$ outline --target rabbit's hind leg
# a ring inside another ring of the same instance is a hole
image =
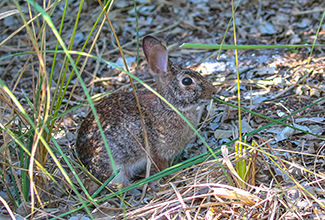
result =
[[[131,182],[134,177],[138,174],[144,171],[146,167],[146,158],[143,158],[135,163],[129,163],[121,165],[117,165],[117,169],[120,169],[120,171],[117,175],[113,180],[113,183],[119,183],[123,184]]]

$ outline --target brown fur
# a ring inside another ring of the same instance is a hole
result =
[[[135,174],[144,170],[146,165],[146,157],[142,126],[138,110],[133,92],[122,92],[111,95],[103,100],[96,106],[96,110],[117,168],[121,170],[118,176],[120,182],[125,183],[129,182]],[[203,102],[212,98],[216,94],[216,89],[210,84],[198,73],[189,69],[181,69],[175,65],[169,60],[167,50],[159,41],[149,36],[143,39],[143,47],[149,66],[156,74],[157,88],[157,92],[180,111],[191,123],[194,126],[196,126],[197,118],[196,108]],[[160,170],[168,168],[173,158],[183,150],[193,136],[194,132],[182,118],[158,97],[149,91],[137,91],[147,130],[150,150],[149,154]],[[79,129],[76,144],[76,148],[81,161],[87,167],[90,172],[100,180],[104,181],[112,175],[113,171],[109,157],[92,112],[90,112],[84,120]],[[194,82],[190,85],[183,85],[184,78],[189,78]]]

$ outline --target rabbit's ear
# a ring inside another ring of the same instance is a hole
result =
[[[150,36],[148,36],[143,39],[143,49],[150,68],[151,68],[154,73],[159,74],[165,73],[167,72],[168,58],[168,53],[165,47],[156,39]]]
[[[163,74],[167,72],[168,57],[168,53],[165,47],[161,45],[156,45],[150,50],[148,60],[149,65],[152,71],[157,74]]]

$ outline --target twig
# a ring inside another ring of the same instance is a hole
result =
[[[316,8],[318,9],[304,11],[294,12],[292,12],[292,15],[297,16],[307,14],[313,13],[324,12],[325,10],[325,8]]]

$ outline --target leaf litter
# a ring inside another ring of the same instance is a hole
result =
[[[235,157],[231,149],[217,160],[211,158],[176,173],[167,180],[160,180],[162,187],[158,193],[148,191],[145,198],[139,203],[141,188],[130,194],[126,194],[124,200],[129,205],[124,215],[121,209],[121,201],[116,196],[92,208],[95,219],[116,219],[124,217],[130,219],[181,219],[185,218],[202,219],[228,219],[244,217],[254,219],[325,219],[324,176],[324,145],[325,125],[324,100],[288,118],[282,122],[301,130],[295,129],[278,124],[263,129],[247,138],[247,144],[257,140],[259,147],[249,147],[244,155],[240,158]],[[154,2],[138,1],[139,36],[154,35],[167,45],[173,61],[184,66],[189,66],[200,72],[218,88],[218,98],[233,104],[238,105],[237,94],[235,56],[233,50],[223,51],[218,61],[215,51],[178,48],[183,42],[220,44],[232,14],[230,1],[158,1]],[[278,120],[315,102],[325,96],[324,48],[316,46],[309,60],[310,48],[301,48],[293,50],[278,49],[262,50],[239,50],[239,70],[241,85],[242,107],[273,119]],[[252,1],[244,0],[239,3],[235,16],[237,32],[237,43],[241,45],[256,44],[262,45],[301,44],[312,44],[325,7],[325,2],[305,0],[287,1]],[[140,66],[136,69],[136,29],[133,2],[120,0],[115,3],[110,14],[114,27],[133,73],[150,85],[155,84],[141,55]],[[238,137],[238,109],[216,102],[211,108],[202,108],[201,121],[205,120],[208,109],[211,113],[200,132],[212,148],[222,145]],[[32,100],[33,76],[37,75],[37,64],[24,67],[28,54],[0,61],[0,77],[12,90],[16,84],[14,94],[26,109],[30,109],[22,91]],[[99,63],[95,60],[88,60],[86,69],[82,75],[83,79],[92,95],[109,91],[124,90],[130,89],[128,77],[117,70]],[[17,15],[7,13],[15,9],[10,3],[0,2],[0,15],[8,14],[0,21],[0,56],[5,56],[18,52],[30,51],[30,43],[26,38],[26,33],[24,29],[11,38],[11,34],[24,24]],[[57,216],[71,209],[80,201],[69,191],[69,196],[50,182],[48,193],[41,198],[49,204],[36,212],[35,219],[41,219],[45,216]],[[75,158],[73,147],[78,126],[89,109],[84,106],[66,115],[64,123],[60,124],[55,137],[62,148],[71,158]],[[73,47],[76,51],[80,50],[101,9],[96,1],[87,1],[83,10],[83,17],[78,26],[78,32]],[[108,26],[104,25],[93,52],[97,56],[118,64],[121,58]],[[242,130],[243,134],[256,130],[270,123],[269,119],[242,111]],[[233,165],[235,161],[249,159],[252,168],[250,182],[243,186],[238,182]],[[194,138],[179,158],[178,162],[183,161],[209,151],[198,138]],[[68,5],[68,11],[62,36],[67,43],[70,38],[74,18],[79,6],[78,0]],[[79,86],[68,106],[73,107],[86,99],[83,92]],[[1,124],[10,121],[11,110],[1,101]],[[62,186],[67,186],[61,173],[53,170],[54,163],[48,160],[47,167],[59,181]],[[63,3],[59,3],[52,18],[58,26],[63,10]],[[71,219],[89,219],[84,211],[80,211],[64,218]],[[324,44],[325,25],[323,23],[315,44]],[[29,215],[23,209],[29,203],[22,203],[15,212],[16,217]],[[233,44],[233,27],[225,35],[225,44]],[[54,36],[47,35],[48,47],[53,49],[56,42]],[[6,189],[3,185],[0,196],[10,204]],[[8,216],[3,206],[1,216],[5,220]],[[0,145],[4,144],[4,132],[0,136]],[[62,63],[57,61],[57,73],[59,73]],[[57,60],[63,61],[64,54],[58,54]],[[48,58],[49,69],[52,58],[50,54]],[[83,182],[91,181],[84,176]],[[60,76],[55,74],[54,82]],[[22,4],[23,9],[27,9],[27,5]],[[65,104],[69,100],[65,97]]]

